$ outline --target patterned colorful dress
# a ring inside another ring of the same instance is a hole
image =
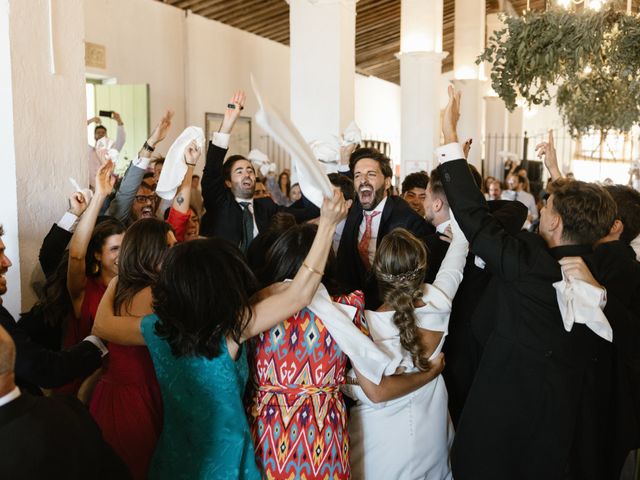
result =
[[[257,337],[255,382],[258,388],[253,403],[252,433],[255,445],[256,461],[263,470],[265,479],[332,479],[350,479],[348,428],[345,405],[339,386],[344,383],[345,369],[347,358],[328,332],[321,319],[306,307],[289,319]],[[356,325],[368,336],[364,313],[364,296],[359,290],[351,294],[339,297],[333,300],[358,308],[355,318]]]

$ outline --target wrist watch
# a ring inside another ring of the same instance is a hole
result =
[[[143,149],[149,152],[154,152],[155,148],[149,145],[147,141],[145,141],[143,147]]]

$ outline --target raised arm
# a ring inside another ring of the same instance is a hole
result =
[[[451,303],[463,278],[463,272],[468,252],[469,244],[452,212],[451,214],[452,241],[443,260],[433,283],[433,286],[437,288],[448,298]]]
[[[95,193],[89,205],[78,223],[69,245],[69,258],[67,274],[67,288],[71,298],[75,316],[79,318],[86,284],[85,261],[87,250],[96,221],[102,205],[112,189],[115,181],[111,174],[114,166],[112,161],[108,160],[97,172],[95,182]]]
[[[117,123],[117,134],[116,139],[114,143],[113,148],[119,151],[121,151],[126,141],[126,134],[120,114],[116,112],[113,112],[112,117]]]
[[[209,144],[207,153],[206,162],[201,181],[201,185],[203,200],[203,204],[208,213],[205,215],[215,215],[224,199],[225,201],[227,189],[224,183],[222,168],[225,156],[227,152],[230,135],[233,128],[243,108],[246,98],[246,94],[241,90],[237,90],[230,99],[224,114],[224,118],[219,131],[215,133]]]
[[[140,327],[143,316],[116,316],[113,306],[118,279],[116,276],[110,283],[100,302],[92,329],[92,334],[111,342],[123,345],[146,345]]]
[[[333,199],[324,199],[317,232],[312,246],[301,267],[288,288],[261,301],[254,305],[251,319],[241,337],[241,342],[271,328],[307,306],[312,300],[322,278],[327,258],[331,249],[334,232],[337,224],[346,217],[347,211],[346,203],[341,192],[334,192]]]
[[[439,168],[443,182],[443,186],[451,209],[470,244],[470,250],[484,260],[494,273],[508,280],[512,280],[520,276],[522,269],[534,264],[537,260],[531,254],[536,252],[522,241],[508,234],[500,223],[490,213],[486,200],[473,179],[467,163],[463,156],[461,147],[457,142],[456,126],[459,115],[459,106],[460,96],[449,86],[449,103],[446,108],[443,123],[443,130],[445,145],[438,149],[438,156],[441,164]]]
[[[183,160],[187,166],[187,170],[180,186],[173,200],[167,221],[174,229],[175,235],[178,242],[184,241],[185,234],[190,216],[190,208],[192,184],[192,177],[194,169],[201,154],[201,151],[194,139],[185,149]]]
[[[553,130],[550,129],[548,133],[548,141],[539,143],[535,148],[538,158],[543,158],[545,166],[549,172],[552,181],[562,178],[562,174],[558,166],[556,150],[555,149],[553,134]]]
[[[124,222],[128,219],[135,196],[139,188],[151,159],[151,155],[157,146],[165,137],[171,125],[171,120],[173,115],[172,111],[167,110],[158,124],[154,129],[151,135],[138,153],[138,158],[133,161],[125,173],[117,193],[110,205],[107,213],[121,221]]]

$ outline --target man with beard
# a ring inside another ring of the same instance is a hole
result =
[[[414,211],[404,199],[394,196],[388,196],[387,192],[391,184],[392,175],[391,160],[374,148],[359,148],[352,153],[349,162],[357,198],[347,217],[338,250],[337,257],[340,268],[338,275],[348,291],[359,289],[364,291],[367,309],[377,309],[380,303],[375,276],[370,272],[377,245],[386,234],[397,228],[405,228],[421,239],[430,232],[430,227],[422,217]]]
[[[271,198],[255,198],[256,176],[252,162],[240,155],[233,155],[224,161],[229,144],[230,134],[242,110],[246,97],[245,93],[239,89],[229,101],[219,132],[214,133],[208,148],[206,163],[201,181],[203,202],[206,212],[202,219],[201,231],[204,236],[217,236],[225,239],[240,247],[245,254],[250,244],[260,231],[266,230],[272,217],[278,212],[285,212],[293,214],[297,222],[302,222],[319,216],[319,209],[303,198],[304,208],[277,206]]]

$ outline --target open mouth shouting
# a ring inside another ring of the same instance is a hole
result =
[[[358,192],[360,203],[364,206],[371,204],[374,200],[375,194],[374,190],[372,186],[367,184],[362,184],[359,188]]]
[[[154,217],[154,214],[152,206],[146,206],[142,208],[141,213],[141,218],[150,218]]]

